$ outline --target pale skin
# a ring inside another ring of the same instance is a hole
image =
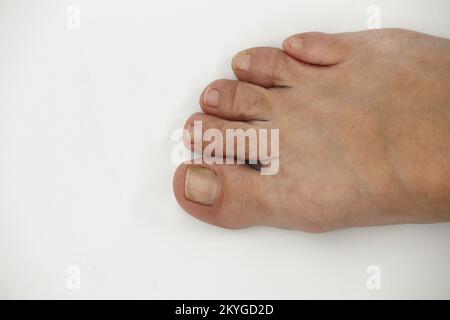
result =
[[[196,120],[202,120],[204,130],[215,128],[222,130],[229,128],[276,128],[280,129],[279,170],[276,175],[261,176],[256,169],[240,164],[204,165],[181,164],[174,176],[174,193],[180,205],[193,216],[208,223],[228,228],[243,228],[255,225],[261,225],[315,232],[323,232],[352,227],[398,224],[450,222],[450,40],[404,30],[386,29],[342,34],[304,33],[291,36],[283,42],[282,48],[252,48],[239,53],[233,59],[232,66],[238,80],[216,80],[205,89],[200,98],[200,104],[203,112],[192,115],[186,122],[186,128]]]

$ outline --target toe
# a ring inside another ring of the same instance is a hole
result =
[[[235,55],[232,61],[232,67],[239,80],[252,83],[266,88],[291,86],[299,81],[304,73],[308,71],[303,64],[291,57],[285,52],[279,49],[265,47],[267,48],[255,48],[246,50]]]
[[[257,224],[265,224],[265,217],[268,213],[267,204],[264,195],[269,193],[269,189],[272,184],[272,176],[260,176],[258,172],[244,165],[213,165],[209,166],[189,164],[181,164],[175,172],[173,183],[174,194],[178,202],[188,213],[205,222],[227,228],[242,228]]]
[[[214,158],[221,158],[238,159],[240,163],[244,163],[249,160],[251,164],[256,164],[258,160],[263,163],[270,163],[272,159],[279,157],[278,130],[270,127],[271,125],[270,121],[254,121],[250,122],[240,121],[232,121],[206,114],[196,113],[186,121],[184,143],[189,149],[198,154],[202,154],[204,158],[211,162],[220,160]]]
[[[210,84],[203,92],[200,98],[200,104],[204,112],[213,115],[231,120],[268,120],[270,115],[270,93],[267,89],[245,82],[226,80],[217,80]]]
[[[286,39],[283,43],[283,47],[286,52],[293,57],[299,60],[310,64],[321,65],[333,65],[341,62],[351,54],[351,49],[352,47],[349,41],[342,35],[335,35],[317,32],[308,32],[310,33],[305,33],[294,35]]]

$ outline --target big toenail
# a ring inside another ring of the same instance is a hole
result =
[[[294,37],[293,37],[289,39],[288,42],[290,49],[295,50],[297,50],[302,49],[303,45],[303,39]]]
[[[245,71],[247,71],[248,70],[250,66],[250,62],[251,58],[250,54],[246,53],[238,53],[233,59],[232,63],[234,68],[238,70]]]
[[[217,107],[219,104],[219,98],[220,94],[219,90],[212,88],[208,88],[206,91],[204,98],[204,101],[205,105],[212,107]]]
[[[185,184],[185,195],[188,200],[196,202],[204,205],[211,206],[216,202],[220,192],[220,183],[215,172],[208,168],[202,166],[194,165],[190,165],[187,169],[186,173]]]

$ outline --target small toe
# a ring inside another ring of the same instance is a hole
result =
[[[254,120],[270,120],[271,104],[270,91],[262,87],[245,82],[228,80],[216,80],[209,85],[203,92],[200,98],[200,104],[204,112],[216,116],[231,120],[241,120],[245,121]]]
[[[266,88],[277,87],[285,87],[293,85],[301,80],[304,75],[310,71],[301,63],[287,54],[287,53],[280,49],[264,47],[262,48],[254,48],[243,51],[234,56],[232,63],[232,67],[239,80],[252,83]]]
[[[352,47],[351,43],[341,34],[329,34],[318,32],[310,32],[293,35],[287,38],[283,43],[283,47],[286,52],[294,58],[306,63],[318,65],[333,65],[341,62],[351,55]]]

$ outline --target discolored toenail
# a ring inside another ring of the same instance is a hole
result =
[[[212,88],[208,88],[206,91],[204,98],[204,104],[211,107],[217,107],[219,104],[220,93],[219,90]]]
[[[232,63],[233,67],[237,70],[246,71],[250,68],[250,64],[251,58],[250,54],[243,52],[244,53],[240,53],[235,56],[234,57]]]
[[[208,168],[201,166],[196,165],[192,165],[187,168],[185,182],[185,195],[188,200],[196,202],[204,205],[211,206],[217,201],[220,191],[220,183],[215,172]]]
[[[287,44],[288,49],[295,50],[299,50],[303,48],[304,42],[303,44],[303,39],[295,37],[293,37],[288,39]]]

